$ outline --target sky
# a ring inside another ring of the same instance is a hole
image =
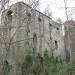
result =
[[[52,13],[54,21],[55,20],[59,18],[64,22],[65,20],[66,22],[66,20],[65,8],[63,7],[65,7],[64,2],[64,0],[46,0],[41,0],[41,10],[45,9],[46,6],[49,5],[49,9]],[[75,15],[74,13],[73,16],[70,14],[75,12],[75,4],[75,0],[66,0],[65,1],[67,1],[67,7],[74,7],[74,8],[68,8],[67,10],[69,15],[69,19],[71,19],[71,18],[75,20],[75,17],[74,19]],[[45,6],[45,7],[44,8],[44,6]]]
[[[52,11],[53,19],[56,20],[57,18],[61,18],[62,20],[67,18],[65,18],[65,14],[63,8],[62,10],[59,8],[61,4],[62,3],[62,7],[64,5],[63,2],[62,0],[61,0],[62,2],[59,1],[59,0],[41,0],[41,4],[42,2],[41,6],[41,10],[42,10],[46,9],[42,7],[45,7],[43,6],[47,7],[47,5],[49,5],[49,9],[51,13]]]
[[[58,1],[60,0],[40,0],[40,6],[39,7],[41,12],[42,12],[46,9],[45,8],[49,6],[49,11],[52,12],[52,16],[55,21],[57,18],[60,18],[64,21],[66,19],[65,14],[63,8],[62,10],[59,8],[61,4],[62,3],[63,3],[62,6],[64,6],[63,0]],[[14,3],[18,1],[25,1],[23,0],[11,0],[11,3],[10,4]]]
[[[65,0],[40,0],[40,6],[39,7],[41,12],[43,12],[44,11],[46,7],[48,7],[50,12],[52,12],[52,16],[53,20],[57,20],[59,17],[63,22],[66,21],[65,9],[64,6],[65,8],[64,1]],[[67,2],[67,7],[74,7],[74,8],[68,8],[68,14],[70,14],[69,17],[70,15],[69,19],[73,18],[75,21],[74,15],[75,17],[75,15],[74,13],[72,18],[72,15],[69,13],[75,12],[75,5],[75,0],[66,0]],[[19,1],[25,1],[23,0],[10,0],[10,5],[11,5],[16,2]]]

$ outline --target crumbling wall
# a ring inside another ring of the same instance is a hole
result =
[[[68,58],[68,61],[72,62],[70,63],[75,63],[75,57],[74,59],[75,55],[75,45],[74,47],[75,41],[75,22],[72,20],[68,21],[67,20],[64,24],[65,30],[65,37],[64,38],[65,44],[66,58],[67,60]]]
[[[29,51],[34,50],[34,52],[41,53],[42,55],[46,47],[48,49],[49,53],[53,52],[55,55],[56,56],[60,55],[64,56],[64,51],[63,51],[64,47],[63,43],[62,32],[61,26],[62,25],[58,24],[51,19],[47,16],[38,11],[33,9],[29,6],[23,3],[23,2],[19,2],[17,3],[10,7],[11,8],[3,12],[2,16],[3,20],[2,18],[2,23],[3,27],[6,27],[6,29],[2,28],[5,30],[3,30],[3,34],[5,38],[2,40],[6,40],[6,42],[4,41],[5,44],[4,45],[3,59],[8,61],[9,64],[13,66],[13,69],[11,71],[11,75],[21,75],[21,66],[24,61],[24,59],[28,51],[30,53]],[[58,47],[55,46],[57,45]],[[6,37],[5,35],[6,33]],[[59,42],[60,40],[60,44]],[[62,53],[63,52],[63,55]]]

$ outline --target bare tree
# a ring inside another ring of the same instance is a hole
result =
[[[9,0],[0,0],[0,6],[1,4],[0,12],[5,9],[6,4],[9,4]]]
[[[71,7],[71,5],[69,8],[68,2],[67,4],[68,0],[64,0],[64,5],[66,18],[68,20],[73,19],[74,15],[73,17],[75,10],[74,12],[75,8],[75,7]],[[70,4],[70,3],[69,2],[69,4]]]
[[[51,19],[52,17],[52,12],[51,12],[49,7],[51,7],[49,5],[45,8],[44,13],[44,14],[50,17]]]
[[[39,6],[40,2],[40,0],[25,0],[25,4],[26,3],[31,6],[31,7],[35,9]]]
[[[67,21],[68,19],[68,15],[67,6],[67,2],[68,1],[64,0],[65,10]]]
[[[56,22],[62,24],[62,20],[59,18],[57,18]]]
[[[29,42],[29,39],[34,39],[32,38],[27,37],[29,36],[29,25],[31,21],[30,22],[30,17],[28,17],[32,15],[30,14],[29,14],[26,16],[25,17],[22,21],[22,25],[18,26],[15,30],[13,34],[12,33],[13,25],[12,27],[11,24],[12,26],[11,22],[12,23],[11,17],[12,19],[13,14],[12,16],[13,13],[10,9],[7,14],[4,18],[4,24],[3,30],[2,34],[3,32],[2,37],[2,41],[3,39],[2,44],[4,45],[6,53],[5,57],[7,58],[10,50],[13,44],[23,41],[28,40]],[[15,40],[14,42],[14,38],[18,31],[19,30],[21,30],[19,29],[25,25],[25,22],[28,22],[26,23],[27,25],[26,36],[27,38],[22,39],[24,40]],[[39,5],[40,0],[25,0],[25,2],[29,4],[32,8],[36,9]],[[1,0],[1,5],[3,1],[4,2],[2,8],[5,8],[4,7],[6,2],[7,3],[10,1],[8,0]],[[7,16],[8,14],[9,18]],[[3,21],[3,18],[1,18],[2,19]],[[4,10],[5,9],[3,9],[3,10]],[[26,10],[26,12],[27,12],[27,11]],[[12,34],[12,37],[11,35]]]

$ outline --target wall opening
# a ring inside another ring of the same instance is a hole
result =
[[[27,12],[27,16],[30,17],[31,17],[31,13]]]
[[[70,60],[70,54],[69,50],[65,48],[66,58],[66,59],[67,64]]]
[[[7,60],[4,60],[4,64],[8,65],[9,64]]]
[[[7,12],[7,16],[12,16],[12,12],[13,14],[12,10],[10,10]]]
[[[56,39],[55,41],[55,47],[57,50],[58,47],[58,43]]]
[[[50,22],[49,24],[50,28],[52,25]]]
[[[35,32],[33,35],[33,50],[36,50],[37,48],[37,36]]]
[[[38,21],[41,22],[41,18],[39,16]]]
[[[7,14],[7,18],[8,28],[10,32],[12,28],[12,15],[13,11],[12,10],[8,10]]]
[[[59,28],[56,29],[59,30]]]
[[[8,24],[9,23],[13,22],[12,21],[12,13],[13,13],[10,9],[7,13]]]

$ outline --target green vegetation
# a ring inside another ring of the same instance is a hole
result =
[[[7,60],[5,60],[3,64],[3,75],[8,75],[12,68],[12,65],[9,64]]]
[[[36,53],[32,52],[31,54],[27,54],[25,59],[22,65],[22,75],[32,75],[30,74],[37,75],[62,75],[66,74],[67,75],[71,75],[69,74],[71,70],[75,67],[75,65],[67,63],[60,58],[62,57],[54,57],[54,56],[52,53],[51,55],[49,54],[47,48],[44,52],[44,53],[42,56],[40,53]]]
[[[73,64],[67,63],[63,60],[62,59],[62,58],[58,56],[59,57],[55,57],[52,52],[52,54],[49,53],[47,49],[46,48],[43,54],[39,53],[38,53],[35,51],[34,50],[30,52],[28,51],[26,55],[25,56],[24,61],[21,65],[21,69],[22,75],[75,75],[75,74],[73,74],[75,71],[75,65]],[[10,73],[13,67],[9,64],[7,60],[5,62],[4,60],[3,69],[3,75],[10,75]]]

